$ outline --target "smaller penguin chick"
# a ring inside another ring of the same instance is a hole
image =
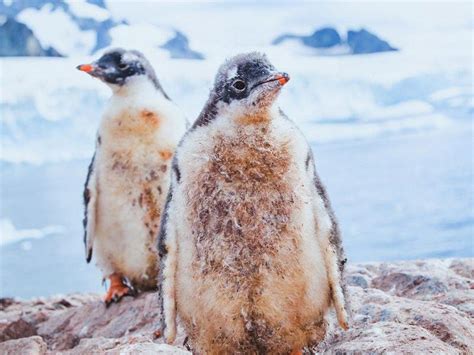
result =
[[[186,129],[187,121],[182,113],[166,94],[160,84],[150,63],[140,52],[132,50],[113,49],[104,53],[98,60],[88,64],[78,65],[78,69],[102,81],[112,89],[113,94],[107,105],[99,126],[95,153],[89,168],[84,193],[85,212],[84,217],[84,239],[87,263],[91,260],[93,252],[104,279],[110,279],[110,286],[104,300],[107,304],[117,301],[134,290],[145,290],[156,288],[157,267],[156,240],[162,209],[170,182],[170,165],[174,151]]]

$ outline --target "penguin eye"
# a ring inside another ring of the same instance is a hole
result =
[[[118,64],[119,69],[124,70],[125,70],[130,66],[126,63],[121,63],[123,62],[119,63],[119,66]]]
[[[246,89],[246,85],[244,81],[238,79],[233,82],[232,86],[237,92],[241,92],[245,90]]]

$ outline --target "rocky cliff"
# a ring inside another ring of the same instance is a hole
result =
[[[307,47],[323,50],[320,54],[366,54],[384,52],[397,51],[398,49],[393,47],[386,41],[380,38],[376,35],[364,29],[356,30],[349,30],[344,38],[343,38],[334,27],[324,27],[316,30],[313,34],[307,35],[302,35],[286,33],[279,36],[272,41],[272,45],[278,45],[289,40],[295,40],[300,42]],[[341,47],[338,51],[323,51],[336,48]]]
[[[377,263],[350,265],[347,276],[352,304],[352,322],[350,330],[346,332],[334,328],[329,332],[325,341],[311,351],[319,353],[404,353],[419,354],[424,353],[469,354],[474,348],[474,259],[449,259],[387,263]],[[121,303],[105,308],[98,295],[72,295],[27,301],[0,299],[0,354],[92,354],[187,353],[186,347],[182,345],[186,338],[182,332],[174,346],[165,345],[156,332],[159,328],[157,294],[145,293],[136,298],[126,297]]]

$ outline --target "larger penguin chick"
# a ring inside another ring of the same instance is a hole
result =
[[[84,239],[87,263],[91,260],[93,250],[98,265],[105,279],[110,279],[110,287],[105,297],[106,304],[118,300],[123,296],[130,293],[131,289],[148,289],[156,287],[157,261],[155,245],[163,206],[170,182],[170,165],[176,147],[186,128],[186,120],[182,113],[170,100],[163,90],[152,67],[141,53],[133,50],[114,49],[108,51],[98,60],[90,64],[81,65],[77,68],[106,83],[112,90],[113,94],[103,114],[98,132],[95,153],[89,168],[84,194],[85,209],[84,228]]]
[[[342,277],[344,259],[339,230],[326,193],[316,173],[310,146],[295,125],[274,105],[280,90],[289,79],[288,74],[277,72],[264,55],[251,53],[233,57],[219,69],[209,100],[191,130],[186,134],[177,150],[173,163],[172,184],[168,197],[159,238],[159,248],[162,262],[161,275],[161,295],[165,337],[168,342],[174,341],[176,334],[176,319],[179,315],[197,353],[266,353],[287,354],[322,340],[326,331],[326,312],[333,305],[341,327],[348,328]]]

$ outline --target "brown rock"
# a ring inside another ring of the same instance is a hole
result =
[[[46,344],[41,337],[37,336],[32,336],[32,337],[10,340],[0,343],[0,354],[5,355],[19,355],[17,354],[26,355],[41,355],[46,354],[47,348]]]
[[[319,353],[346,353],[357,354],[376,353],[439,354],[470,353],[474,347],[474,324],[473,259],[447,259],[349,265],[347,276],[353,316],[351,328],[345,333],[332,322],[326,339],[313,350]],[[24,338],[0,342],[0,354],[11,352],[24,354],[35,353],[44,354],[48,346],[48,354],[66,354],[70,355],[87,354],[188,353],[183,346],[185,335],[181,331],[174,347],[165,345],[162,338],[156,336],[156,331],[160,329],[158,298],[156,293],[144,293],[135,298],[126,297],[119,303],[106,308],[98,295],[73,295],[20,302],[12,299],[0,300],[0,339],[4,340],[19,337]]]
[[[474,335],[473,328],[474,324],[468,315],[451,306],[431,301],[422,301],[399,297],[394,296],[390,297],[378,290],[370,289],[364,290],[351,288],[350,292],[353,306],[355,328],[362,328],[369,325],[371,327],[375,324],[380,324],[383,322],[393,322],[404,325],[416,326],[429,332],[443,342],[451,346],[459,351],[466,352],[470,349],[474,349]]]
[[[420,275],[412,275],[405,273],[395,272],[382,275],[372,280],[372,287],[387,291],[398,296],[412,296],[445,293],[447,290],[447,286],[442,282],[436,278]]]
[[[149,333],[151,336],[155,330],[160,328],[158,313],[159,312],[157,295],[152,293],[143,293],[136,298],[126,297],[119,303],[106,308],[103,302],[99,300],[84,305],[80,307],[71,307],[41,323],[38,328],[38,334],[43,336],[51,349],[58,350],[64,350],[69,349],[78,344],[80,339],[85,338],[105,337],[106,338],[120,338],[126,335],[132,335],[142,333]]]
[[[32,324],[28,322],[23,319],[19,319],[12,322],[7,325],[1,330],[0,335],[0,342],[8,340],[29,337],[37,334],[36,328]]]
[[[410,261],[378,264],[374,263],[349,266],[348,277],[353,314],[352,326],[349,332],[344,333],[338,330],[316,349],[321,352],[378,353],[392,352],[399,353],[469,353],[474,347],[474,294],[471,289],[474,259],[456,259],[439,260]]]
[[[330,343],[316,349],[319,353],[344,354],[380,354],[384,353],[403,354],[458,354],[457,350],[434,336],[429,332],[414,326],[402,324],[394,322],[380,322],[363,327],[358,327],[335,339]]]
[[[96,355],[103,354],[129,355],[140,354],[191,354],[187,351],[171,345],[163,344],[158,344],[151,341],[145,337],[135,337],[124,339],[112,339],[101,337],[98,338],[82,339],[76,348],[60,353],[63,355],[71,355],[94,354]]]
[[[12,298],[8,297],[6,298],[0,298],[0,310],[3,310],[15,303],[15,300]]]

